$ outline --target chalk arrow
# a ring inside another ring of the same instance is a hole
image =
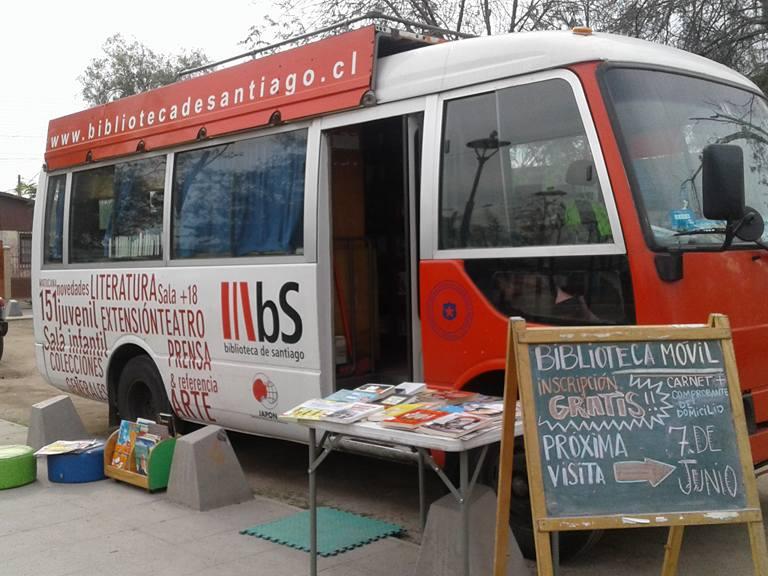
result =
[[[649,458],[645,458],[644,461],[626,461],[614,463],[614,476],[617,482],[647,482],[653,487],[657,486],[673,472],[676,468],[675,466]]]

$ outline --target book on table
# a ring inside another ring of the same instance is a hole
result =
[[[418,408],[396,416],[384,419],[379,423],[383,426],[390,428],[409,430],[414,430],[432,420],[445,416],[445,412],[437,410],[425,408]]]
[[[420,401],[424,401],[435,402],[450,405],[460,404],[478,399],[481,396],[475,392],[460,390],[427,388],[418,393],[415,397]]]
[[[378,397],[376,393],[358,390],[344,389],[340,389],[323,399],[327,400],[346,403],[353,402],[371,402],[377,400]]]
[[[428,403],[414,403],[410,402],[395,405],[393,406],[386,406],[382,412],[375,413],[367,418],[371,421],[379,422],[389,418],[392,418],[411,411],[422,408],[430,408],[434,406],[434,404]]]
[[[398,394],[393,394],[385,398],[380,401],[380,404],[384,406],[393,406],[405,403],[411,400],[411,396],[402,395]]]
[[[320,420],[332,413],[346,407],[348,403],[337,402],[324,399],[311,399],[300,404],[283,413],[280,417],[283,419],[295,421],[302,420]]]
[[[373,404],[361,402],[347,403],[345,407],[331,413],[321,418],[324,421],[346,424],[356,422],[376,413],[384,410],[383,406],[379,404]]]
[[[395,385],[375,383],[367,383],[354,389],[362,392],[372,393],[376,395],[372,400],[377,401],[381,400],[394,393]]]
[[[450,413],[425,423],[419,427],[419,431],[440,436],[455,437],[460,437],[476,430],[488,427],[495,421],[488,417],[456,412],[458,413]]]
[[[480,416],[499,416],[503,414],[504,405],[502,401],[471,401],[459,405],[463,410],[463,414],[470,414]]]
[[[426,389],[427,386],[426,383],[418,382],[402,382],[395,386],[394,393],[399,395],[408,396],[412,396]]]

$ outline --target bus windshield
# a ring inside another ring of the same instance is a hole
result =
[[[764,98],[752,92],[690,76],[646,69],[609,68],[604,75],[606,96],[614,106],[617,137],[623,140],[623,153],[641,215],[656,246],[663,249],[681,249],[712,248],[723,244],[723,235],[718,233],[696,233],[706,229],[722,229],[724,223],[704,219],[702,207],[702,151],[707,145],[716,143],[738,145],[743,149],[746,204],[760,212],[764,220],[768,218],[768,107]]]

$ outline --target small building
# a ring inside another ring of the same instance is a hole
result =
[[[9,299],[31,299],[31,265],[32,243],[32,228],[34,205],[34,200],[8,193],[0,192],[0,243],[2,247],[0,259],[0,296]]]

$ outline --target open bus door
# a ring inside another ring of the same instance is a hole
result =
[[[331,217],[331,276],[333,300],[333,333],[336,388],[352,388],[369,381],[395,383],[420,377],[421,372],[418,318],[416,216],[421,115],[391,117],[333,129],[325,132],[329,166],[329,190]]]

